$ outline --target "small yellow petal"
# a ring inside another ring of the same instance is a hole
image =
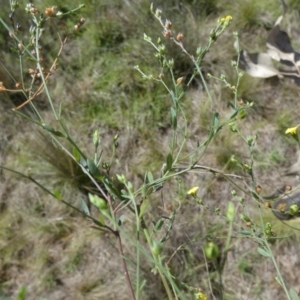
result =
[[[196,196],[197,190],[200,188],[198,187],[194,187],[190,189],[187,193],[188,194],[194,196]]]
[[[195,295],[195,299],[198,300],[207,300],[207,295],[201,292],[196,294]]]
[[[220,21],[222,23],[227,23],[228,26],[229,22],[233,21],[232,20],[232,16],[228,15],[228,16],[221,18]]]
[[[297,133],[297,129],[299,125],[295,126],[297,127],[292,127],[287,129],[285,132],[285,134],[287,134],[296,135]]]

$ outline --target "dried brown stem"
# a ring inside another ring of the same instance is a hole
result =
[[[121,256],[122,264],[123,271],[126,279],[127,284],[131,297],[132,300],[134,300],[136,299],[134,291],[132,285],[127,267],[127,266],[124,255],[122,241],[121,242],[121,237],[118,231],[117,232],[116,230],[115,235],[118,241],[118,248],[120,256]]]

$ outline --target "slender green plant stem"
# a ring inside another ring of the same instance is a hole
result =
[[[226,242],[222,260],[220,266],[219,270],[220,284],[220,300],[224,299],[223,298],[223,273],[225,265],[227,260],[228,254],[230,247],[230,243],[232,238],[233,226],[233,220],[230,220],[228,233],[227,234]]]
[[[268,253],[269,254],[274,266],[282,287],[283,288],[288,300],[292,300],[290,296],[289,292],[287,288],[284,280],[282,276],[279,268],[274,256],[271,248],[267,240],[267,237],[265,233],[265,227],[263,219],[262,212],[260,205],[259,204],[260,220],[263,231],[263,235],[264,239],[261,242]]]
[[[29,104],[35,115],[35,116],[39,121],[38,125],[41,126],[42,126],[41,123],[44,124],[44,122],[43,118],[36,107],[35,106],[31,101]],[[19,111],[15,110],[13,111],[17,112]],[[36,124],[38,123],[33,122]]]
[[[42,80],[47,97],[53,113],[56,119],[57,120],[58,120],[58,116],[56,111],[49,91],[46,82],[40,62],[41,56],[40,58],[39,42],[40,34],[42,34],[39,28],[39,26],[36,27],[36,35],[35,39],[36,45],[35,43],[35,48],[37,59],[37,64]],[[38,25],[38,22],[35,18],[36,24],[37,25]]]
[[[132,193],[131,188],[127,185],[126,185],[131,201],[132,204],[134,208],[134,212],[136,220],[136,266],[136,298],[139,299],[140,285],[140,222],[139,209],[138,209],[134,194]]]
[[[195,60],[193,61],[196,68],[199,74],[204,87],[208,97],[212,105],[212,107],[214,106],[214,102],[213,100],[210,92],[206,81],[202,73],[202,70],[200,68],[198,63]]]
[[[165,276],[164,275],[160,268],[161,263],[159,261],[159,257],[151,251],[153,257],[161,279],[167,294],[169,300],[173,300],[173,296],[168,283]],[[153,244],[152,239],[151,239],[147,229],[145,227],[144,232],[144,234],[146,238],[148,244],[151,250]]]
[[[19,115],[23,118],[30,122],[39,126],[42,127],[41,123],[40,122],[35,120],[29,116],[17,110],[14,110],[15,113]]]
[[[279,268],[272,251],[270,247],[268,242],[266,240],[265,242],[265,247],[269,250],[267,251],[271,254],[271,258],[276,270],[278,276],[280,280],[280,282],[283,288],[288,299],[288,300],[292,300],[290,296],[289,291],[288,291],[284,280],[282,276]]]
[[[77,11],[80,10],[80,9],[85,7],[85,4],[80,4],[78,7],[65,13],[61,13],[59,16],[59,18],[67,16],[73,14]]]

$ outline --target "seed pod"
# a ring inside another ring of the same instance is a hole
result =
[[[181,42],[184,38],[184,35],[182,33],[178,33],[177,38],[176,36],[177,41]]]
[[[17,82],[15,86],[16,86],[17,89],[21,89],[22,87],[22,83],[21,82]]]
[[[281,220],[289,220],[293,218],[295,216],[299,216],[299,215],[298,211],[295,211],[295,208],[300,206],[300,194],[295,194],[297,195],[290,196],[286,196],[275,203],[273,207],[273,211],[276,217]]]
[[[220,253],[219,247],[214,243],[212,242],[210,242],[204,247],[206,258],[212,260],[217,259],[215,258],[219,257]]]

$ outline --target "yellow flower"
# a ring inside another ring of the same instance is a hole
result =
[[[192,196],[195,197],[197,193],[197,190],[200,188],[198,187],[194,187],[190,189],[187,193],[187,194]]]
[[[222,24],[223,23],[228,22],[228,23],[232,20],[232,16],[229,15],[224,18],[220,18],[222,19],[220,20]]]
[[[233,19],[232,16],[229,15],[225,17],[225,23],[227,21],[231,21]]]
[[[200,292],[196,294],[195,295],[195,299],[198,300],[207,300],[207,295],[201,292]]]
[[[297,128],[298,128],[300,124],[295,127],[289,128],[288,128],[285,133],[286,134],[297,135]]]
[[[297,131],[299,130],[297,130],[300,125],[299,123],[296,127],[292,127],[287,129],[285,132],[285,134],[289,134],[292,135],[293,138],[298,141],[299,140],[298,137],[298,133]]]

